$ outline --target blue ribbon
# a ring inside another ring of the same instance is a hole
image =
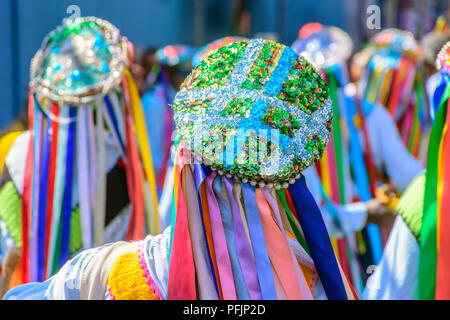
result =
[[[113,109],[112,105],[108,96],[106,95],[104,98],[105,103],[107,107],[107,110],[110,116],[111,120],[113,124],[114,130],[119,140],[120,145],[124,154],[126,153],[126,151],[124,143],[119,130],[118,123],[117,119],[113,110]]]
[[[40,185],[39,199],[38,224],[38,256],[37,281],[44,281],[44,271],[45,249],[46,220],[47,203],[48,183],[49,164],[50,154],[51,137],[50,132],[51,121],[49,117],[47,117],[45,130],[44,134],[44,138],[41,168]]]
[[[250,236],[256,264],[262,297],[263,300],[277,300],[276,290],[272,271],[265,239],[263,228],[256,201],[255,189],[256,188],[248,184],[242,183],[241,185],[248,224]]]
[[[75,134],[76,122],[72,121],[69,125],[67,144],[66,165],[66,173],[65,177],[66,181],[63,199],[62,225],[61,244],[60,266],[61,268],[69,258],[70,252],[70,238],[72,202],[72,193],[74,161],[75,138]],[[69,118],[74,119],[76,114],[76,110],[73,106],[69,111]]]
[[[199,164],[195,162],[194,167],[194,171],[196,188],[198,201],[199,205],[199,209],[202,217],[201,222],[202,220],[202,228],[205,240],[205,242],[208,254],[208,258],[209,264],[214,281],[216,291],[218,296],[220,296],[217,283],[216,275],[214,271],[212,260],[210,253],[208,241],[206,241],[206,233],[204,225],[203,214],[200,195],[200,188],[202,183],[203,183],[207,176],[206,172],[210,173],[210,169]]]
[[[434,122],[435,116],[440,105],[440,102],[448,82],[448,77],[442,70],[441,74],[441,78],[439,83],[433,95],[433,104],[429,106],[430,110],[430,113],[432,122]]]
[[[329,236],[322,218],[322,215],[306,185],[303,174],[300,179],[297,180],[295,184],[290,186],[290,190],[294,206],[299,218],[309,249],[328,299],[341,300],[346,300],[348,299],[334,252],[330,242]]]
[[[353,174],[358,191],[359,195],[364,202],[372,198],[370,191],[370,186],[362,148],[358,132],[355,127],[353,120],[353,116],[357,114],[357,111],[353,97],[345,96],[344,100],[345,106],[346,115],[346,119],[349,131],[350,142],[350,163],[353,170]]]

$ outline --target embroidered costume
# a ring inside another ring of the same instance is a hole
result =
[[[178,136],[175,142],[176,152],[174,168],[173,212],[171,226],[158,236],[148,236],[142,241],[114,244],[82,252],[71,260],[52,278],[42,283],[27,284],[9,291],[5,299],[87,299],[139,299],[326,299],[355,299],[356,296],[333,251],[322,216],[305,182],[302,171],[320,159],[331,136],[332,120],[332,108],[327,86],[323,78],[305,58],[299,56],[290,48],[273,41],[256,39],[234,42],[215,51],[199,64],[186,79],[177,94],[172,107]]]

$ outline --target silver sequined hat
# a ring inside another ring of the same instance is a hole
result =
[[[332,107],[327,85],[322,77],[310,63],[287,46],[268,40],[254,39],[247,41],[234,42],[217,50],[200,63],[185,80],[175,98],[173,106],[175,123],[179,134],[188,147],[202,163],[223,174],[233,177],[240,181],[262,186],[286,187],[300,177],[301,172],[320,158],[330,138],[332,115]]]
[[[47,35],[43,42],[41,47],[32,60],[30,70],[30,85],[35,87],[37,95],[41,98],[46,98],[59,103],[71,105],[87,104],[103,96],[121,81],[124,69],[130,61],[129,43],[126,38],[121,36],[119,30],[109,22],[95,17],[82,17],[70,20]]]

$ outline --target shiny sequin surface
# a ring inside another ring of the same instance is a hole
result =
[[[192,64],[194,68],[198,66],[207,56],[220,48],[234,42],[244,41],[249,39],[247,39],[239,36],[228,36],[216,40],[204,46],[197,51],[194,55],[192,59]]]
[[[308,36],[297,40],[292,44],[292,49],[304,57],[318,69],[322,70],[337,64],[344,63],[351,55],[353,48],[353,43],[349,35],[344,31],[337,27],[325,26],[320,25],[321,27],[316,31],[312,30]]]
[[[41,48],[33,59],[31,70],[32,84],[39,87],[39,92],[55,101],[62,101],[75,104],[84,97],[90,97],[105,91],[119,83],[124,68],[127,62],[127,48],[117,29],[106,21],[96,18],[78,18],[72,21],[67,25],[59,27],[46,37]]]
[[[178,133],[200,161],[222,174],[226,174],[244,182],[279,187],[286,187],[297,179],[305,168],[314,164],[321,156],[330,137],[332,109],[327,86],[323,78],[307,60],[294,52],[291,48],[269,40],[254,39],[249,41],[234,42],[217,50],[200,63],[186,79],[176,97],[173,105],[175,121]]]

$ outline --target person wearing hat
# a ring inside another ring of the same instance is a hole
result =
[[[396,208],[396,220],[381,261],[369,279],[363,295],[364,299],[403,299],[407,300],[418,299],[430,300],[437,299],[450,299],[450,282],[448,271],[450,265],[449,244],[450,227],[449,223],[448,188],[450,181],[448,173],[448,166],[449,154],[447,144],[449,116],[448,109],[450,87],[449,82],[450,41],[440,51],[436,63],[440,72],[443,88],[436,89],[433,100],[440,105],[434,107],[437,112],[434,121],[428,149],[426,171],[420,174],[410,185],[401,198]]]
[[[377,263],[381,257],[383,244],[379,228],[388,234],[393,221],[390,202],[392,194],[384,195],[378,184],[383,180],[376,178],[376,170],[381,168],[374,165],[375,159],[392,167],[407,165],[420,168],[416,160],[410,156],[402,142],[393,122],[383,109],[364,116],[362,109],[354,95],[349,96],[346,90],[351,85],[347,69],[347,62],[351,55],[353,46],[350,37],[342,30],[336,27],[316,24],[307,24],[299,33],[303,36],[293,43],[294,50],[311,61],[326,75],[333,104],[333,131],[331,141],[324,155],[316,166],[304,170],[306,179],[318,203],[322,204],[321,209],[334,245],[344,269],[358,293],[362,292],[367,278],[366,271],[368,267]],[[404,158],[406,162],[394,163],[398,159],[388,156],[393,150]],[[390,143],[377,144],[372,146],[370,142],[389,138]],[[380,124],[390,128],[383,133],[380,129]],[[374,105],[375,110],[383,107]]]
[[[366,169],[367,174],[354,175],[359,178],[358,193],[365,189],[370,191],[367,195],[375,196],[385,202],[392,211],[399,196],[422,170],[430,128],[423,72],[420,60],[421,51],[416,41],[411,33],[395,29],[386,29],[374,35],[368,46],[353,57],[350,69],[350,76],[354,82],[349,84],[345,88],[346,99],[352,109],[357,111],[352,123],[359,133]],[[383,244],[374,249],[374,266],[381,260],[383,246],[386,242],[388,233],[381,230],[381,235],[377,232],[372,233],[373,243]],[[387,230],[391,229],[393,222],[393,215],[385,215]],[[352,162],[353,167],[359,162]]]
[[[133,46],[110,22],[94,17],[85,17],[68,21],[48,34],[31,62],[28,107],[29,129],[16,139],[8,153],[0,181],[0,251],[3,258],[1,295],[11,286],[32,281],[42,281],[52,276],[72,257],[79,251],[122,239],[126,240],[141,239],[147,234],[159,234],[156,191],[149,143],[138,92],[128,68],[132,59]]]
[[[235,299],[353,299],[357,298],[335,255],[321,214],[305,182],[302,171],[316,162],[321,156],[330,138],[332,127],[332,108],[327,86],[323,78],[311,64],[288,47],[273,41],[254,39],[229,44],[210,54],[184,81],[172,105],[177,134],[175,141],[174,192],[172,224],[159,236],[149,235],[141,241],[116,243],[82,252],[71,260],[52,278],[45,282],[28,284],[9,290],[5,299]]]
[[[351,74],[354,79],[354,84],[359,87],[348,91],[358,91],[361,96],[363,110],[370,109],[372,105],[377,104],[385,107],[395,122],[403,142],[413,156],[423,163],[425,159],[426,148],[430,129],[430,122],[427,105],[427,98],[425,88],[425,77],[423,67],[423,53],[412,33],[393,28],[389,28],[374,35],[370,40],[368,46],[356,54],[352,62]],[[400,184],[404,186],[410,182],[410,175],[405,173],[405,183]]]

